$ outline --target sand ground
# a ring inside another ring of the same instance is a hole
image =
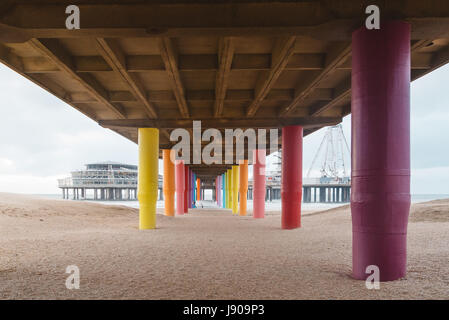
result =
[[[250,216],[244,217],[233,216],[227,209],[193,209],[188,215],[172,218],[158,215],[157,230],[138,231],[138,209],[71,201],[38,199],[23,195],[0,194],[0,299],[391,299],[449,299],[449,199],[413,205],[408,234],[408,273],[405,279],[381,284],[380,290],[367,290],[364,282],[351,279],[351,220],[348,206],[321,212],[305,214],[302,219],[302,228],[294,230],[280,230],[280,212],[269,212],[265,219],[255,220]],[[67,265],[76,265],[80,268],[81,281],[79,290],[68,290],[65,286]]]

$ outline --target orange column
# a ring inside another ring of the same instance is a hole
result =
[[[239,181],[240,185],[239,190],[240,197],[239,206],[239,215],[241,216],[245,216],[247,212],[247,202],[248,180],[248,160],[244,160],[240,162],[239,167]]]
[[[163,179],[163,189],[165,205],[164,204],[165,212],[165,216],[174,216],[175,212],[175,170],[174,163],[171,161],[170,156],[171,149],[164,149],[163,152],[164,174]]]
[[[197,199],[195,200],[199,200],[197,201],[201,200],[200,193],[201,189],[200,184],[200,180],[201,179],[197,178]]]

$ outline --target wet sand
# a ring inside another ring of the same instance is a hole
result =
[[[280,230],[280,212],[269,212],[265,219],[254,220],[251,216],[244,217],[234,216],[227,209],[191,209],[188,215],[172,218],[158,215],[157,230],[138,231],[138,210],[121,206],[109,206],[85,202],[40,199],[29,196],[0,193],[0,299],[449,299],[449,200],[440,200],[412,205],[408,236],[408,272],[405,279],[381,284],[380,290],[367,290],[364,282],[351,279],[351,220],[349,206],[318,212],[303,213],[302,228],[294,230]],[[68,290],[65,286],[67,275],[64,271],[68,265],[76,265],[80,268],[81,281],[79,290]]]

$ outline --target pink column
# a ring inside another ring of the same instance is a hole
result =
[[[217,178],[217,183],[218,181],[217,188],[217,195],[218,201],[217,203],[220,208],[221,206],[221,176],[220,174]]]
[[[257,149],[253,151],[253,218],[264,218],[265,206],[266,185],[265,176],[265,171],[266,149]]]
[[[175,165],[175,178],[176,200],[176,215],[180,215],[184,214],[184,199],[185,177],[185,173],[184,164],[182,160],[176,160]]]
[[[365,279],[370,275],[366,273],[367,266],[372,265],[379,267],[381,281],[396,280],[406,275],[406,238],[410,201],[410,26],[407,22],[391,21],[381,23],[381,30],[368,30],[364,27],[355,31],[352,36],[352,184],[351,207],[353,231],[353,276],[357,279]]]
[[[184,213],[188,213],[188,199],[189,181],[189,167],[185,165],[184,168],[184,176],[185,174],[184,183],[185,186],[184,191]]]
[[[290,229],[299,228],[301,225],[301,210],[302,188],[302,151],[303,129],[301,126],[287,126],[282,129],[282,184],[281,188],[282,208],[282,215],[281,217],[283,229]]]
[[[218,205],[219,200],[218,191],[218,175],[215,180],[215,194],[216,202]]]

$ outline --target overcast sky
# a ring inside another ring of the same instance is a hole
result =
[[[121,136],[107,129],[101,127],[93,121],[23,77],[0,64],[0,192],[16,192],[40,194],[49,193],[54,194],[59,192],[56,179],[68,175],[70,171],[82,168],[85,163],[109,160],[133,164],[137,164],[137,146]],[[412,83],[411,130],[412,180],[412,194],[449,194],[449,64]],[[304,139],[304,177],[324,135],[325,129],[321,129]],[[343,128],[349,144],[350,142],[350,115],[343,120]]]

